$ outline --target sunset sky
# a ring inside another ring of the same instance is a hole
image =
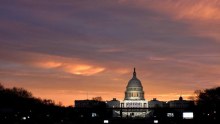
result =
[[[161,100],[169,100],[177,99],[181,94],[186,100],[195,90],[215,87],[220,85],[220,0],[111,0],[37,0],[33,1],[29,0],[0,0],[0,82],[6,87],[22,87],[32,92],[35,97],[45,98],[55,100],[56,103],[61,102],[65,105],[73,105],[75,99],[87,99],[87,93],[90,100],[92,97],[101,96],[105,100],[111,100],[113,97],[123,101],[126,85],[132,76],[133,68],[136,66],[137,76],[142,82],[147,100],[154,98]]]

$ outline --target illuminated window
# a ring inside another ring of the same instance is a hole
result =
[[[174,113],[167,113],[167,117],[174,117]]]
[[[158,120],[154,120],[154,123],[158,123]]]
[[[104,123],[109,123],[109,120],[104,120]]]
[[[193,112],[183,112],[183,119],[193,119],[194,115],[193,116]]]

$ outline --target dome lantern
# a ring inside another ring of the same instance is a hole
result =
[[[134,67],[133,77],[136,77],[136,72]]]

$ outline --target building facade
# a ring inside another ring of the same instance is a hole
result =
[[[175,100],[167,102],[169,103],[169,107],[172,108],[180,108],[184,109],[189,108],[194,106],[194,101],[183,100],[183,97],[181,96],[180,95],[179,100]]]
[[[151,108],[160,108],[167,107],[168,106],[166,102],[160,101],[155,98],[154,97],[152,101],[151,99],[148,103],[148,107]]]
[[[104,101],[90,100],[75,100],[75,108],[105,108],[106,107],[106,103]]]
[[[122,117],[146,117],[147,113],[147,110],[145,109],[140,109],[142,108],[146,108],[148,107],[148,103],[146,99],[145,101],[144,94],[144,92],[143,87],[140,80],[137,77],[136,71],[134,67],[133,77],[129,81],[126,88],[124,100],[121,103],[121,108],[127,108],[127,111],[122,112]],[[128,108],[132,108],[130,109],[129,110]],[[135,109],[136,108],[138,109]]]
[[[107,101],[106,103],[108,108],[120,108],[120,101],[115,98],[114,97],[111,101]]]

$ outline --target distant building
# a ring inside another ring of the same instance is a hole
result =
[[[168,102],[170,108],[188,108],[194,106],[194,102],[193,101],[183,100],[183,97],[181,96],[180,95],[179,100],[175,100],[171,101]]]
[[[102,101],[92,100],[75,100],[75,107],[78,108],[93,108],[102,107],[106,107],[106,103]]]
[[[114,100],[108,101],[106,102],[107,106],[107,107],[112,108],[120,108],[120,101],[115,98],[112,99]]]
[[[152,98],[154,99],[148,102],[148,107],[151,108],[159,108],[166,107],[166,102],[160,101],[159,102],[156,98]]]
[[[166,102],[157,100],[156,98],[152,98],[154,99],[148,102],[148,107],[151,108],[188,108],[194,106],[194,101],[184,100],[183,101],[183,96],[182,98],[180,95],[179,100],[173,100]]]

